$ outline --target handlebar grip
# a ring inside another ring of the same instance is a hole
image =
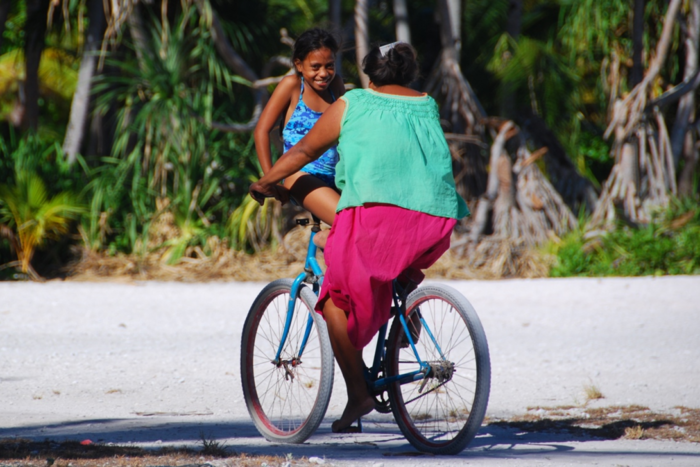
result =
[[[254,190],[250,192],[250,193],[254,200],[260,203],[263,203],[266,197],[269,197],[264,194]]]

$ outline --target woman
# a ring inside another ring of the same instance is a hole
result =
[[[349,429],[353,421],[373,410],[374,400],[367,390],[363,373],[362,349],[389,318],[393,278],[410,287],[424,278],[421,270],[431,266],[449,247],[449,239],[456,220],[469,214],[465,203],[455,190],[450,153],[440,125],[437,105],[432,98],[407,87],[417,76],[418,66],[414,50],[406,43],[394,43],[372,50],[363,60],[363,70],[370,78],[369,89],[352,90],[329,107],[310,132],[278,161],[268,173],[250,187],[250,194],[259,198],[259,194],[285,200],[288,193],[277,183],[337,143],[340,159],[336,167],[336,184],[342,192],[325,252],[327,270],[316,308],[326,320],[333,349],[347,386],[348,402],[342,416],[331,425],[335,433]]]

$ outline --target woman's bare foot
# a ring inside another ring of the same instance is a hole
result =
[[[316,233],[314,237],[313,242],[318,248],[324,249],[326,245],[328,236],[329,236],[330,230],[323,230],[317,233]]]
[[[353,422],[373,411],[375,406],[374,399],[369,397],[360,403],[348,401],[345,409],[340,419],[337,420],[332,423],[332,430],[334,433],[338,433],[342,432],[352,425]]]

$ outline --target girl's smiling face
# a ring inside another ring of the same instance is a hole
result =
[[[332,51],[327,48],[322,48],[310,52],[303,60],[296,60],[295,65],[297,72],[302,75],[304,81],[318,92],[322,92],[327,90],[335,74],[335,57]]]

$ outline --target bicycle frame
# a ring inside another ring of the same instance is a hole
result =
[[[379,374],[382,364],[385,359],[386,348],[385,346],[388,323],[385,323],[379,330],[372,367],[365,372],[365,377],[373,393],[379,393],[385,390],[387,386],[398,381],[400,385],[424,379],[429,375],[431,368],[429,363],[421,359],[405,318],[406,304],[406,296],[400,294],[397,290],[397,284],[394,280],[393,300],[394,304],[393,311],[394,319],[399,319],[403,329],[404,334],[407,338],[419,366],[419,370],[390,377],[385,377],[379,378]],[[445,359],[444,355],[440,347],[426,322],[422,316],[420,310],[416,310],[422,326],[440,354],[441,358]]]
[[[294,313],[294,305],[299,295],[300,287],[305,283],[311,284],[314,292],[318,295],[323,276],[323,272],[316,258],[318,248],[313,242],[314,237],[320,230],[320,222],[315,218],[311,231],[305,264],[304,271],[297,276],[291,287],[284,330],[275,358],[274,363],[279,363],[282,350],[284,348]],[[303,339],[296,358],[301,359],[307,342],[313,326],[313,318],[309,315]],[[308,225],[308,219],[301,219],[296,221],[300,225]]]
[[[406,296],[397,291],[397,284],[394,280],[393,295],[394,306],[393,310],[395,319],[399,319],[419,366],[419,370],[395,376],[379,378],[379,373],[385,357],[385,346],[388,323],[384,324],[379,331],[372,367],[365,372],[365,377],[372,391],[376,393],[384,391],[388,385],[398,382],[403,384],[424,379],[429,376],[431,368],[430,364],[422,360],[419,354],[405,318],[406,304]],[[314,293],[318,294],[323,278],[323,272],[316,258],[318,248],[313,242],[314,237],[320,230],[320,221],[314,217],[314,223],[311,230],[304,271],[297,276],[291,287],[284,330],[275,358],[274,363],[279,363],[282,350],[286,342],[294,313],[294,306],[299,295],[300,288],[305,283],[312,285]],[[299,350],[299,354],[294,358],[300,361],[313,326],[313,318],[309,315],[303,338]],[[432,341],[444,361],[444,355],[429,327],[418,310],[417,312],[423,329]],[[304,219],[296,221],[300,225],[307,225],[309,220]]]

